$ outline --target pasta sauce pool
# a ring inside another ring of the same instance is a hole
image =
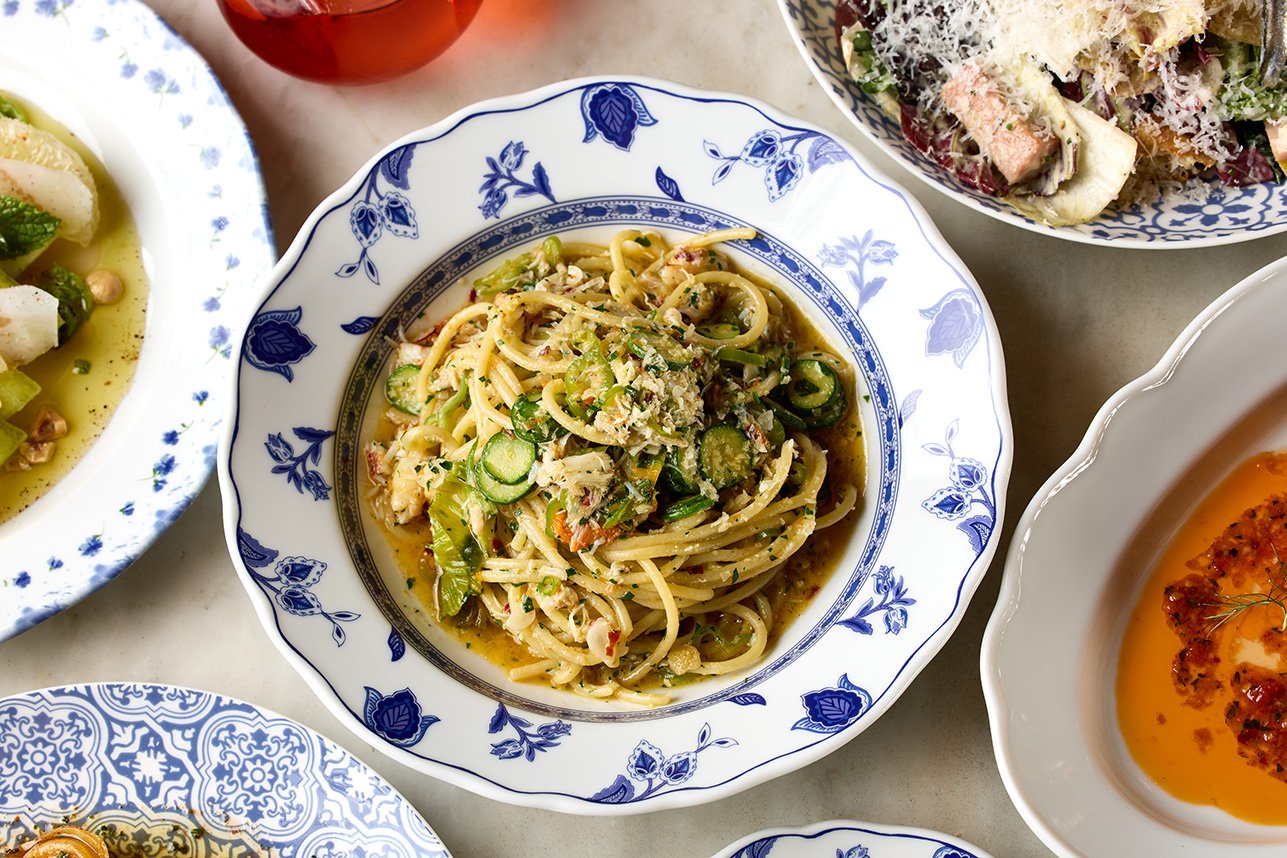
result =
[[[1287,825],[1287,685],[1280,679],[1287,665],[1287,453],[1262,453],[1243,463],[1205,498],[1174,538],[1152,574],[1128,624],[1121,651],[1117,681],[1118,716],[1123,737],[1137,764],[1161,787],[1181,800],[1218,807],[1236,817],[1263,824]]]

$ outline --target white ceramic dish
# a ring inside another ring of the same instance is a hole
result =
[[[0,88],[36,104],[76,134],[102,161],[125,198],[139,232],[150,285],[146,334],[133,383],[104,433],[70,473],[41,499],[0,526],[0,640],[6,639],[79,600],[126,568],[187,506],[210,476],[231,366],[232,339],[250,313],[251,288],[272,265],[275,254],[258,164],[241,120],[204,60],[139,0],[1,0],[0,11]]]
[[[1113,396],[1094,419],[1079,449],[1036,495],[1020,521],[1008,554],[1001,596],[983,642],[982,672],[996,755],[1008,792],[1033,830],[1059,855],[1109,858],[1152,854],[1218,858],[1281,855],[1287,847],[1287,829],[1247,824],[1216,809],[1177,801],[1154,785],[1133,762],[1117,728],[1114,682],[1125,622],[1168,539],[1212,485],[1252,453],[1287,446],[1287,402],[1282,398],[1287,347],[1280,331],[1287,308],[1287,261],[1278,261],[1233,288],[1196,317],[1152,370]]]
[[[414,808],[383,778],[338,745],[293,721],[238,700],[193,689],[151,684],[103,683],[52,688],[0,698],[0,850],[10,849],[38,832],[62,824],[80,825],[102,834],[116,858],[183,855],[195,858],[269,854],[283,858],[339,858],[374,854],[388,858],[450,858],[440,840]]]
[[[1053,228],[1035,223],[1001,201],[966,186],[942,170],[905,140],[898,123],[887,118],[867,95],[848,78],[835,34],[835,0],[778,0],[781,11],[798,49],[824,92],[865,135],[914,176],[966,206],[1007,223],[1047,235],[1087,243],[1107,243],[1114,246],[1158,249],[1229,244],[1287,230],[1287,185],[1265,183],[1242,188],[1213,183],[1193,183],[1183,194],[1168,191],[1157,203],[1110,211],[1085,224]]]
[[[1012,452],[1000,345],[983,297],[914,202],[828,134],[752,102],[648,80],[589,79],[476,105],[390,146],[314,213],[268,281],[263,302],[248,329],[220,463],[229,545],[266,630],[342,721],[400,761],[495,799],[585,813],[628,813],[713,800],[803,765],[852,738],[885,710],[952,633],[994,550]],[[555,233],[604,240],[622,225],[648,224],[673,238],[731,224],[752,224],[760,237],[728,246],[737,260],[782,282],[828,339],[850,353],[858,369],[870,475],[855,537],[823,592],[753,673],[681,687],[673,704],[654,711],[629,711],[514,682],[439,630],[411,624],[403,579],[363,512],[358,460],[367,402],[381,381],[393,334],[424,306],[444,317],[468,300],[465,276]]]
[[[713,858],[765,858],[770,855],[774,858],[989,858],[988,854],[974,846],[947,835],[922,829],[843,820],[832,820],[798,828],[775,828],[752,834],[716,854]]]

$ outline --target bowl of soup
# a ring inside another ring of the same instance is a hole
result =
[[[480,104],[392,144],[317,209],[272,277],[243,339],[233,412],[220,458],[228,545],[269,635],[345,723],[399,761],[497,799],[584,813],[626,813],[712,800],[809,762],[857,734],[887,707],[952,632],[993,551],[1011,457],[1000,348],[983,296],[914,202],[828,133],[743,98],[643,79],[594,78]]]

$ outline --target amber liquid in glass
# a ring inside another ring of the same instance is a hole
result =
[[[290,74],[314,81],[348,84],[365,84],[388,80],[418,68],[444,52],[471,22],[483,0],[218,0],[226,20],[239,39],[263,60]]]

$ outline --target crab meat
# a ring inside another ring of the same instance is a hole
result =
[[[586,643],[590,652],[604,664],[609,667],[617,667],[619,663],[618,644],[621,634],[619,630],[613,628],[607,620],[600,617],[592,621],[586,633]]]

